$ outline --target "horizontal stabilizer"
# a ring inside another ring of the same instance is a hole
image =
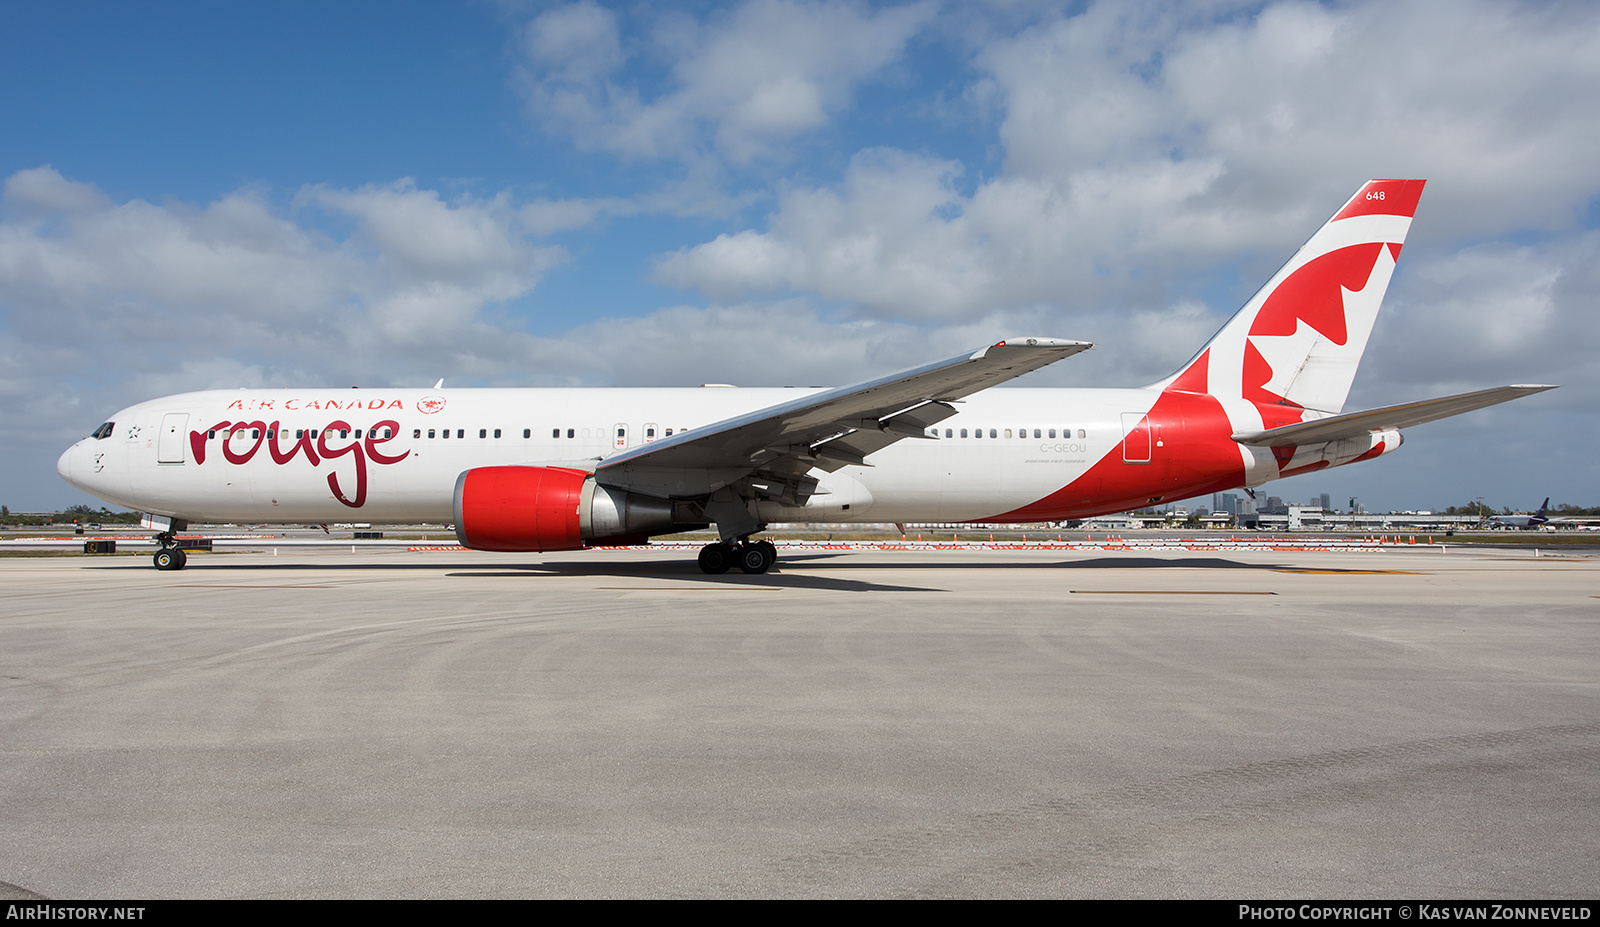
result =
[[[1263,447],[1279,447],[1317,444],[1379,432],[1404,428],[1456,415],[1556,388],[1550,385],[1512,385],[1346,414],[1255,432],[1232,435],[1232,439],[1240,444]]]

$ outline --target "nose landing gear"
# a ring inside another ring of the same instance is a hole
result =
[[[707,545],[699,552],[698,563],[703,572],[714,575],[723,573],[736,564],[746,574],[761,574],[766,572],[774,565],[777,556],[775,544],[767,540],[751,542],[746,537],[737,543],[716,542]]]

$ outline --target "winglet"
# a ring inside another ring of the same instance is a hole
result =
[[[1043,337],[1027,337],[1023,338],[1008,338],[982,348],[970,355],[969,360],[978,360],[986,357],[991,350],[1003,348],[1016,349],[1065,349],[1074,354],[1092,348],[1094,343],[1066,339]]]

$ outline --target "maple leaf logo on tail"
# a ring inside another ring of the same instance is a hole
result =
[[[1191,383],[1207,383],[1207,391],[1220,399],[1245,399],[1250,406],[1229,409],[1239,430],[1254,430],[1301,422],[1307,409],[1334,414],[1342,409],[1425,183],[1421,180],[1372,180],[1365,184],[1228,323],[1185,368],[1155,387],[1181,390]]]
[[[1267,408],[1263,415],[1281,420],[1263,423],[1268,427],[1300,421],[1299,409],[1338,411],[1342,406],[1395,263],[1382,242],[1367,242],[1329,252],[1301,266],[1271,292],[1250,326],[1243,358],[1242,397]]]

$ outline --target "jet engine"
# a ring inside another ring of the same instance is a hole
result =
[[[690,512],[683,521],[674,517],[674,502],[602,486],[586,471],[562,467],[497,466],[470,469],[458,476],[453,503],[456,535],[463,546],[478,550],[528,552],[575,550],[594,544],[623,544],[640,542],[650,535],[703,526],[689,521]]]

